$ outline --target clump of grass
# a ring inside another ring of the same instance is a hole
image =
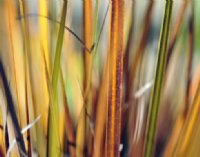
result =
[[[0,73],[1,95],[0,104],[0,156],[33,156],[42,156],[98,157],[105,156],[109,157],[154,156],[198,156],[199,148],[200,128],[196,124],[199,120],[199,100],[200,96],[199,73],[199,54],[194,44],[196,37],[195,9],[199,9],[190,0],[183,2],[177,7],[176,2],[168,1],[159,3],[138,1],[130,2],[123,0],[113,0],[109,2],[88,0],[75,2],[71,1],[48,1],[42,0],[38,3],[21,0],[15,2],[6,0],[0,2],[0,12],[3,18],[0,27]],[[164,5],[164,16],[160,17],[161,11],[156,10],[158,5]],[[166,124],[158,125],[158,121],[166,121]],[[172,4],[174,9],[180,9],[177,13],[172,11]],[[170,79],[174,70],[177,76]],[[17,144],[12,146],[12,141],[16,139]],[[154,59],[158,59],[154,67]],[[179,65],[175,63],[181,64],[181,69],[178,69]],[[153,70],[156,73],[152,79]],[[160,37],[156,36],[160,31]],[[177,53],[183,50],[187,52]],[[167,107],[166,112],[162,109]],[[154,47],[158,46],[158,50]],[[174,83],[178,79],[178,83]]]

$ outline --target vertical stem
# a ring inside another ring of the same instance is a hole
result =
[[[91,47],[93,43],[92,38],[92,20],[92,1],[90,0],[84,0],[84,8],[83,12],[84,16],[84,38],[85,46],[89,48]],[[84,98],[87,99],[90,86],[91,69],[91,55],[85,48],[84,50],[84,65],[85,69],[84,82]]]
[[[59,108],[58,103],[57,88],[60,71],[61,61],[61,56],[63,43],[65,26],[66,17],[67,11],[67,7],[68,1],[66,0],[64,0],[62,10],[60,27],[59,28],[58,36],[56,46],[54,62],[53,68],[52,79],[52,91],[53,89],[52,96],[52,100],[50,104],[49,113],[49,119],[48,137],[48,148],[47,153],[48,151],[48,156],[53,157],[61,156],[60,155],[60,148],[59,129]]]
[[[111,13],[111,34],[110,49],[109,70],[109,83],[108,104],[108,112],[106,134],[106,157],[119,157],[120,153],[119,148],[120,144],[121,126],[121,104],[122,98],[121,100],[122,92],[122,82],[123,60],[123,25],[124,5],[124,1],[122,0],[112,0],[111,3],[111,8],[112,6]]]
[[[77,136],[77,144],[78,146],[76,155],[82,157],[87,156],[88,152],[87,151],[86,145],[88,134],[87,115],[88,109],[92,106],[89,106],[89,95],[90,91],[91,67],[91,55],[86,48],[91,47],[93,43],[92,38],[93,30],[92,32],[93,27],[92,16],[92,0],[84,0],[83,7],[83,22],[84,28],[83,32],[85,45],[84,50],[84,54],[83,52],[84,58],[84,78],[83,83],[84,93],[83,97],[84,97],[83,111],[81,114],[81,119],[78,127]]]
[[[151,96],[150,104],[149,109],[147,123],[147,132],[145,144],[145,149],[144,156],[147,157],[152,157],[154,149],[155,141],[156,130],[158,113],[159,108],[160,100],[162,89],[163,80],[165,73],[166,62],[167,56],[167,52],[168,38],[170,21],[171,17],[172,7],[172,1],[166,1],[165,7],[165,11],[163,19],[162,27],[160,37],[160,39],[158,51],[158,56],[157,60],[155,76],[154,80],[154,84]]]

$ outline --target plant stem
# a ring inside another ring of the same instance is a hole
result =
[[[121,128],[121,117],[122,85],[123,61],[123,37],[124,21],[123,23],[124,17],[124,1],[122,0],[112,0],[111,3],[111,36],[110,40],[109,71],[109,86],[108,101],[107,114],[108,112],[107,118],[106,139],[106,145],[105,156],[108,157],[119,157],[120,153],[119,148],[120,144]]]
[[[158,113],[160,101],[161,94],[163,82],[163,80],[165,73],[166,62],[167,52],[168,37],[169,31],[169,27],[171,18],[172,8],[172,1],[166,1],[165,4],[165,11],[163,19],[162,27],[160,37],[160,39],[158,51],[158,55],[156,67],[155,77],[154,81],[153,90],[151,96],[149,109],[147,123],[147,132],[145,144],[145,149],[144,156],[147,157],[152,157],[153,155],[154,148],[157,122]]]

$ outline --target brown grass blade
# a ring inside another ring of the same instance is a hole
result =
[[[109,69],[109,86],[107,114],[106,140],[105,155],[107,157],[119,157],[120,153],[119,146],[120,146],[121,128],[121,117],[122,87],[122,83],[123,61],[123,37],[124,21],[123,23],[124,17],[124,1],[122,0],[112,0],[111,3],[111,26],[110,24],[111,30],[110,46]]]

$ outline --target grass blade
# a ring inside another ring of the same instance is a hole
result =
[[[61,22],[58,34],[57,42],[56,47],[55,57],[54,61],[52,77],[52,103],[50,103],[49,114],[49,120],[48,144],[48,155],[53,157],[58,156],[60,155],[59,130],[59,122],[58,124],[59,118],[59,111],[57,97],[57,87],[59,74],[60,70],[61,62],[61,56],[63,41],[65,26],[66,17],[67,9],[67,1],[64,1],[62,11]]]
[[[77,151],[77,156],[83,157],[88,155],[89,152],[86,146],[89,125],[87,123],[87,117],[86,113],[91,106],[90,107],[89,100],[91,84],[91,65],[92,57],[91,53],[88,53],[87,50],[84,49],[83,57],[84,59],[84,74],[83,85],[84,91],[83,95],[84,101],[83,111],[81,114],[80,119],[81,117],[80,122],[78,126],[77,133],[77,146],[78,144]],[[93,43],[92,34],[93,27],[92,18],[92,1],[90,0],[86,0],[84,1],[83,2],[83,14],[84,22],[83,26],[84,30],[84,40],[86,47],[92,47]]]
[[[151,97],[148,115],[147,124],[147,132],[145,144],[145,150],[144,155],[145,157],[149,157],[153,156],[154,147],[155,141],[156,128],[157,122],[158,112],[160,100],[161,93],[162,89],[163,79],[165,74],[165,70],[167,53],[168,36],[169,32],[169,28],[172,10],[172,1],[166,1],[165,7],[165,11],[163,19],[162,27],[158,52],[158,56],[157,60],[155,76],[153,88],[152,92]]]
[[[106,139],[105,156],[108,157],[119,157],[120,153],[120,149],[119,151],[120,146],[121,126],[121,106],[122,98],[121,100],[122,94],[122,83],[123,61],[123,36],[124,22],[123,24],[124,16],[124,1],[122,0],[112,0],[111,11],[111,33],[110,44],[109,71],[109,86],[107,114],[107,118]]]

